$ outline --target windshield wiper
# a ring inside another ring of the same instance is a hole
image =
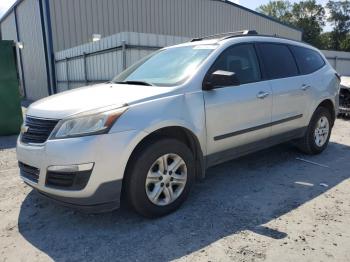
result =
[[[114,82],[114,83],[119,84],[123,84],[138,85],[150,86],[154,86],[154,85],[148,82],[142,81],[122,81],[120,82]]]

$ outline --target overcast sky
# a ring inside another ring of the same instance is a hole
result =
[[[234,2],[254,10],[259,6],[263,4],[265,4],[269,2],[269,0],[240,0],[238,1],[232,1]],[[325,5],[327,2],[327,0],[317,0],[317,2],[323,5]],[[300,2],[300,0],[290,0],[291,3],[298,2]]]
[[[0,17],[4,14],[9,7],[11,7],[11,5],[16,1],[14,0],[0,0]]]
[[[268,3],[270,1],[268,0],[232,0],[232,2],[234,2],[239,3],[239,4],[254,10],[259,6],[262,4]],[[0,0],[0,17],[5,13],[7,9],[11,7],[16,0]],[[318,0],[316,1],[324,5],[328,1],[326,0]],[[291,0],[291,2],[300,2],[296,0],[295,0]]]
[[[253,10],[254,10],[261,5],[269,2],[269,0],[233,0],[231,1],[241,5],[242,5]],[[331,24],[326,23],[326,25],[324,29],[324,31],[331,31],[332,29],[333,28],[329,25]],[[317,3],[322,4],[324,7],[328,1],[329,0],[317,0]],[[291,3],[300,2],[300,0],[290,0]]]

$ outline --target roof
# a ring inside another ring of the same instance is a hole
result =
[[[277,19],[263,14],[245,7],[238,4],[232,2],[228,0],[213,0],[235,6],[236,7],[240,9],[244,10],[258,16],[260,16],[264,18],[280,24],[282,25],[298,31],[303,32],[303,30],[294,26],[291,25],[283,22]],[[11,12],[24,0],[17,0],[9,9],[0,19],[0,23],[2,23]]]
[[[263,42],[276,43],[280,43],[294,45],[298,45],[298,46],[310,48],[316,50],[317,52],[321,52],[316,48],[307,43],[300,41],[283,37],[267,35],[262,35],[256,34],[258,35],[244,35],[231,37],[221,38],[223,39],[218,39],[218,42],[226,43],[229,42],[229,43],[233,41],[238,42]]]
[[[280,43],[292,45],[296,45],[301,47],[305,47],[319,52],[321,51],[307,43],[300,41],[283,37],[270,35],[252,34],[235,34],[235,32],[227,33],[228,34],[233,34],[224,37],[212,38],[207,38],[205,37],[202,39],[197,40],[197,39],[187,42],[166,47],[164,48],[169,48],[185,46],[208,45],[214,46],[223,45],[229,46],[233,44],[240,43],[263,42],[276,43]]]

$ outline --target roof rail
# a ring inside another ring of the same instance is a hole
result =
[[[258,35],[257,31],[255,30],[240,30],[242,31],[229,32],[216,34],[202,37],[197,38],[193,38],[190,42],[194,42],[204,40],[211,39],[215,39],[219,38],[221,40],[228,38],[240,36],[249,35]]]

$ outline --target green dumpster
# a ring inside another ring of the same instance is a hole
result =
[[[21,126],[23,120],[22,117],[21,100],[19,90],[19,85],[17,69],[16,64],[16,56],[15,45],[13,41],[0,41],[0,136],[19,134]]]

